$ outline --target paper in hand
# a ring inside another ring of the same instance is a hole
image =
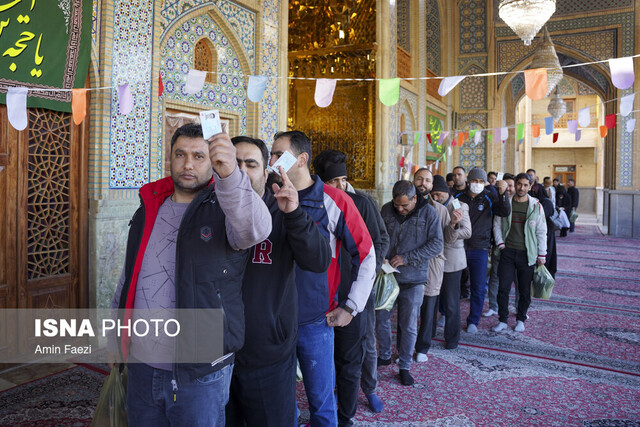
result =
[[[504,173],[503,172],[499,172],[498,171],[496,180],[499,181],[503,180],[504,176]]]
[[[456,210],[461,208],[461,206],[459,200],[454,198],[453,200],[452,198],[452,205],[455,211]]]
[[[382,270],[385,274],[394,273],[401,273],[397,269],[393,267],[385,260],[381,268]]]
[[[280,175],[279,167],[282,167],[284,169],[285,173],[296,163],[297,159],[296,157],[292,155],[289,151],[285,151],[278,159],[274,164],[274,165],[269,167],[270,170]]]
[[[199,112],[203,134],[203,138],[206,140],[217,134],[222,133],[222,129],[219,114],[219,110],[209,110]]]

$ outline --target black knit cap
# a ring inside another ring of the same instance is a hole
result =
[[[446,182],[444,177],[440,175],[434,175],[433,178],[433,187],[431,191],[435,191],[449,193],[450,190]]]

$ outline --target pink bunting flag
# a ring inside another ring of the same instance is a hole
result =
[[[438,145],[442,145],[444,143],[450,132],[451,131],[444,130],[441,134],[439,139],[438,140]]]
[[[633,132],[635,127],[636,121],[635,117],[631,119],[627,120],[626,125],[626,131],[629,133]]]
[[[607,128],[608,129],[613,129],[616,125],[616,114],[610,114],[605,116],[605,125]]]
[[[569,133],[574,134],[576,133],[578,124],[577,121],[578,120],[570,120],[568,121],[567,122],[567,126]]]
[[[538,68],[536,69],[524,70],[525,82],[525,92],[528,97],[533,100],[538,100],[543,98],[547,95],[548,87],[547,70],[544,68]]]
[[[120,115],[126,115],[130,113],[133,108],[133,100],[131,92],[128,83],[125,83],[118,86],[119,111]]]
[[[581,130],[576,130],[575,135],[575,142],[580,141],[581,137]]]
[[[187,76],[185,87],[185,93],[190,94],[194,94],[200,92],[204,86],[207,73],[203,71],[192,69],[190,69]]]
[[[437,93],[441,96],[445,96],[459,84],[466,76],[453,76],[451,77],[446,77],[442,80]]]
[[[500,129],[500,137],[501,141],[505,142],[507,138],[508,139],[509,134],[509,130],[508,127],[504,127]]]
[[[316,84],[314,99],[316,103],[319,107],[324,108],[330,105],[332,101],[337,81],[338,80],[332,79],[317,79]]]
[[[632,94],[622,97],[620,101],[620,114],[625,117],[630,114],[633,109],[633,106],[635,95],[633,92]]]
[[[27,126],[28,122],[27,113],[27,99],[28,89],[24,87],[9,87],[7,93],[6,97],[7,113],[10,124],[17,130],[20,131],[24,130]]]
[[[590,110],[589,106],[585,108],[581,109],[580,108],[578,115],[578,124],[582,127],[584,128],[589,126],[591,121]]]
[[[632,57],[623,57],[621,58],[615,58],[609,59],[609,65],[611,72],[611,77],[613,85],[617,88],[622,90],[630,88],[634,81],[634,65]]]

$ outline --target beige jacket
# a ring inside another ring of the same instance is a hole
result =
[[[446,258],[443,250],[438,255],[429,261],[428,275],[424,291],[424,296],[435,296],[439,295],[442,282]],[[429,203],[435,208],[438,213],[440,219],[440,223],[443,231],[443,235],[444,247],[453,242],[457,239],[457,231],[450,227],[450,214],[445,206],[430,199],[429,198]]]
[[[446,259],[443,271],[449,273],[458,271],[467,267],[466,254],[464,247],[464,240],[470,238],[472,234],[471,224],[469,214],[469,209],[466,203],[460,202],[461,208],[463,215],[462,220],[457,224],[455,230],[450,226],[446,228],[452,229],[456,237],[449,241],[445,239],[443,252]],[[453,207],[450,201],[446,208],[450,214],[454,211]]]

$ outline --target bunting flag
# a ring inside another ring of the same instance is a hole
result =
[[[524,70],[525,84],[525,94],[532,100],[539,100],[545,97],[548,91],[548,87],[547,70],[544,68],[538,68],[536,69]]]
[[[314,98],[316,105],[322,108],[328,107],[331,104],[336,86],[337,80],[333,79],[316,79],[316,85]]]
[[[28,89],[24,87],[9,87],[6,96],[7,113],[10,124],[17,130],[21,131],[26,128],[28,123],[27,110],[26,108]]]
[[[579,130],[576,130],[575,135],[575,142],[580,141],[581,137],[581,132],[583,131]]]
[[[466,76],[453,76],[451,77],[446,77],[442,80],[440,85],[438,89],[438,94],[444,97],[462,81]]]
[[[493,134],[490,132],[488,132],[487,135],[487,139],[489,143],[493,142]]]
[[[399,97],[400,79],[398,78],[393,78],[389,79],[381,79],[379,82],[379,96],[380,100],[384,105],[389,106],[395,105],[398,101]]]
[[[473,129],[469,131],[469,137],[471,138],[475,138],[475,133],[476,135],[477,130]]]
[[[578,122],[580,126],[584,128],[589,126],[591,121],[590,111],[590,107],[586,107],[579,110],[578,118]]]
[[[82,89],[72,89],[72,112],[73,120],[76,125],[80,125],[84,119],[86,115],[86,89],[80,88]]]
[[[574,134],[576,133],[578,124],[577,121],[578,120],[571,120],[567,121],[567,128],[569,132],[569,133]]]
[[[458,134],[458,141],[457,145],[460,146],[462,146],[464,142],[465,136],[465,134],[461,132],[461,133]]]
[[[477,131],[474,136],[474,143],[476,146],[480,143],[481,139],[482,136],[480,131]]]
[[[604,138],[607,136],[608,132],[608,130],[606,126],[602,125],[601,127],[600,125],[600,135],[603,139]]]
[[[414,145],[418,145],[420,141],[420,134],[419,132],[415,132],[414,137]]]
[[[427,133],[427,137],[429,144],[433,144],[431,134],[429,133]]]
[[[185,93],[193,95],[199,92],[203,89],[207,73],[205,71],[201,71],[193,69],[190,69],[187,76],[185,86]]]
[[[451,147],[448,147],[447,150],[447,155],[450,156],[452,155],[452,151]]]
[[[629,133],[633,132],[633,131],[635,127],[636,119],[634,118],[627,120],[626,125],[626,131]]]
[[[127,82],[118,86],[119,111],[120,115],[126,115],[130,113],[133,108],[133,100],[129,85]]]
[[[610,114],[605,116],[605,126],[609,129],[613,129],[616,125],[616,114]]]
[[[634,81],[634,66],[632,57],[623,57],[621,58],[615,58],[609,59],[609,65],[611,72],[611,77],[613,85],[617,88],[622,90],[630,88]]]
[[[540,137],[536,137],[535,140],[535,144],[537,145],[539,143],[540,139]]]
[[[620,101],[620,114],[625,117],[630,114],[633,109],[633,106],[635,95],[633,92],[632,94],[622,97]]]
[[[531,125],[532,136],[535,138],[539,138],[540,134],[540,125],[538,124],[535,124]]]
[[[400,168],[404,167],[405,157],[403,156],[401,156],[399,166]]]
[[[557,133],[553,133],[553,143],[556,143],[558,139],[559,134]]]
[[[159,71],[159,76],[158,93],[158,97],[161,97],[163,94],[164,90],[164,86],[161,74]]]
[[[553,133],[554,131],[554,121],[553,117],[550,116],[545,118],[545,129],[546,135],[549,135]]]
[[[516,138],[518,141],[522,141],[524,138],[525,137],[524,132],[524,124],[522,123],[516,125]]]
[[[502,127],[500,130],[500,140],[504,143],[507,138],[508,140],[509,131],[508,127]]]
[[[438,146],[439,145],[445,144],[444,143],[450,132],[451,131],[443,130],[440,135],[438,142]]]
[[[267,83],[267,76],[249,76],[247,91],[247,96],[250,101],[255,103],[261,101],[265,92]]]
[[[438,169],[439,165],[439,160],[437,160],[435,164],[435,168]]]

